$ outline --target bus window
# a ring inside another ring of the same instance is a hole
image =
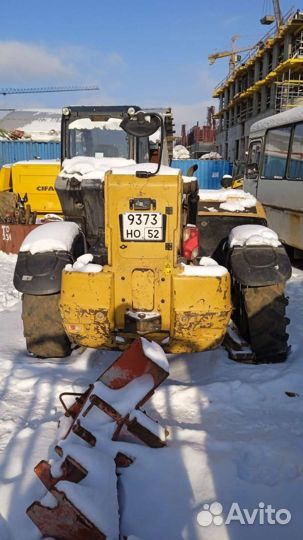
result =
[[[259,140],[257,141],[252,141],[249,148],[248,163],[256,163],[259,167],[260,162],[261,148],[261,141]]]
[[[291,131],[291,127],[280,127],[269,130],[266,135],[263,166],[262,177],[264,178],[279,179],[283,179],[285,176],[288,151]]]
[[[291,148],[289,165],[287,177],[290,179],[303,180],[303,124],[301,123],[295,126],[293,139]]]

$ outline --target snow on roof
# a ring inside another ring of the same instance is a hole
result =
[[[185,146],[181,145],[175,145],[173,149],[173,159],[189,159],[190,157],[190,153]]]
[[[50,251],[70,251],[74,239],[79,232],[79,226],[73,222],[65,222],[62,221],[58,222],[52,222],[44,224],[34,229],[27,235],[20,248],[21,253],[29,251],[31,254],[40,253],[44,253]]]
[[[202,160],[221,160],[222,158],[222,156],[218,153],[214,151],[212,151],[203,155],[198,159]]]
[[[106,172],[115,168],[116,172],[129,167],[135,165],[135,161],[124,158],[99,158],[78,156],[73,158],[64,160],[60,174],[61,178],[75,178],[80,181],[86,179],[99,179],[102,181]]]
[[[57,159],[52,159],[46,160],[48,159],[42,160],[43,159],[25,160],[21,160],[16,162],[9,165],[7,164],[2,166],[5,167],[13,167],[21,164],[32,165],[38,165],[36,166],[43,165],[48,165],[48,166],[52,165],[56,167],[56,168],[60,167],[60,162],[59,158]]]
[[[251,134],[261,130],[265,130],[270,128],[277,127],[295,122],[302,121],[303,119],[303,106],[301,107],[294,107],[294,108],[281,113],[270,116],[262,119],[256,122],[251,126],[250,131]]]
[[[57,109],[43,109],[41,110],[16,110],[9,113],[0,120],[0,127],[8,131],[19,130],[23,131],[34,140],[59,140],[61,129],[61,110]]]
[[[203,190],[199,190],[199,195],[200,201],[205,202],[220,202],[219,209],[223,211],[238,212],[242,212],[248,208],[252,208],[256,206],[256,199],[253,195],[242,190],[231,189],[209,190]],[[205,209],[209,211],[218,211],[218,208],[212,208],[205,206]]]
[[[93,121],[89,118],[81,118],[83,119],[78,119],[70,123],[68,127],[70,129],[85,130],[89,130],[97,128],[104,130],[123,130],[120,126],[122,120],[117,118],[110,118],[106,121]]]
[[[64,160],[63,164],[63,168],[59,175],[63,178],[69,178],[74,177],[80,181],[84,179],[104,179],[105,172],[111,170],[114,174],[133,175],[138,171],[156,172],[157,164],[153,163],[146,163],[136,164],[134,160],[129,160],[125,158],[99,158],[78,156],[73,158]],[[165,175],[174,175],[178,174],[178,169],[177,169],[162,165],[158,174]],[[186,176],[184,181],[189,181]],[[190,178],[192,181],[194,178]]]

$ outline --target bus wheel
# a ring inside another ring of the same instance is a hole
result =
[[[288,301],[284,294],[284,283],[260,287],[242,287],[238,289],[239,294],[237,300],[237,306],[234,319],[240,330],[243,336],[249,343],[256,359],[256,363],[276,363],[285,361],[288,355],[290,348],[288,345],[288,334],[286,330],[289,320],[285,315],[285,311]]]
[[[22,315],[25,338],[28,352],[37,357],[46,358],[58,358],[68,356],[71,351],[71,344],[65,332],[63,327],[59,310],[59,303],[60,293],[45,296],[23,294],[22,301]]]

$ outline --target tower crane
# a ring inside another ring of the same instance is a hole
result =
[[[99,90],[99,87],[95,85],[89,86],[73,86],[51,87],[17,88],[0,88],[0,94],[3,95],[19,94],[36,93],[64,92],[85,91],[95,90]]]
[[[231,73],[234,69],[237,63],[241,58],[240,54],[238,53],[250,51],[251,49],[255,48],[255,46],[245,47],[247,48],[236,49],[234,45],[236,41],[239,36],[235,35],[231,37],[231,50],[223,51],[214,53],[209,55],[208,57],[209,65],[210,65],[214,64],[217,59],[225,57],[230,57],[229,64],[229,73]]]

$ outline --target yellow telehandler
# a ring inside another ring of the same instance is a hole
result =
[[[48,223],[28,235],[21,248],[16,266],[14,282],[17,289],[23,293],[23,322],[28,351],[40,357],[61,357],[69,354],[72,344],[86,347],[125,349],[137,336],[144,336],[161,344],[168,353],[202,351],[219,346],[226,336],[232,318],[250,346],[250,354],[242,354],[242,346],[231,353],[235,358],[253,362],[278,362],[286,359],[288,351],[286,327],[284,285],[290,274],[290,262],[274,232],[267,228],[265,214],[254,198],[236,190],[203,191],[199,193],[197,182],[193,177],[182,177],[180,171],[161,165],[167,134],[162,116],[155,112],[145,113],[134,107],[108,110],[99,108],[99,122],[107,122],[118,115],[126,143],[111,149],[111,156],[106,158],[100,144],[97,159],[70,153],[70,139],[64,136],[64,126],[76,121],[79,127],[83,124],[83,117],[75,118],[70,108],[63,117],[62,144],[66,146],[68,159],[56,182],[56,188],[65,216],[64,223]],[[158,129],[161,134],[159,164],[148,163],[148,140]],[[138,161],[124,162],[131,149]]]

